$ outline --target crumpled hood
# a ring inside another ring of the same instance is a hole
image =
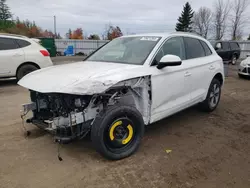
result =
[[[90,94],[100,93],[104,91],[113,85],[121,81],[136,77],[144,76],[149,75],[141,65],[130,65],[118,63],[98,62],[86,61],[54,66],[38,70],[31,73],[22,78],[18,83],[19,85],[32,90],[44,93],[48,93],[52,92],[59,93],[82,94]]]

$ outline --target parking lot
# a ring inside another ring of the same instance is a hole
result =
[[[21,104],[29,101],[29,96],[27,90],[16,85],[15,80],[0,81],[0,180],[0,188],[46,188],[51,187],[55,188],[70,187],[98,187],[102,188],[111,187],[151,188],[156,187],[194,187],[203,188],[226,187],[249,188],[250,182],[250,100],[250,80],[238,79],[236,67],[231,65],[229,73],[224,86],[220,105],[216,111],[210,114],[200,112],[195,108],[191,108],[159,122],[148,127],[138,152],[126,159],[114,162],[105,160],[92,148],[90,140],[86,139],[62,146],[61,151],[62,161],[57,160],[57,145],[53,141],[53,137],[45,132],[31,125],[26,126],[32,132],[29,137],[25,139],[22,129],[19,109]],[[166,150],[172,150],[168,154]]]

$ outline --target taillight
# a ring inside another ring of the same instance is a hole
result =
[[[49,52],[46,50],[40,50],[41,54],[44,56],[50,56]]]

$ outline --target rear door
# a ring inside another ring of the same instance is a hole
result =
[[[23,50],[18,47],[20,46],[16,43],[15,39],[10,38],[0,37],[0,77],[2,77],[15,76],[17,67],[22,63],[24,62],[24,58],[25,59]]]
[[[236,42],[230,42],[231,51],[230,56],[231,54],[230,59],[231,59],[233,55],[236,55],[238,59],[240,55],[240,47],[238,43]]]
[[[210,80],[211,82],[211,76],[210,69],[213,69],[214,58],[213,58],[211,50],[205,42],[196,38],[186,37],[184,37],[184,43],[185,41],[187,59],[185,63],[189,64],[189,67],[191,75],[190,78],[191,78],[190,82],[191,96],[191,100],[193,104],[200,102],[201,99],[203,99],[207,92],[207,85],[208,87]]]
[[[231,51],[232,49],[230,47],[229,42],[222,42],[222,53],[224,54],[222,59],[225,61],[227,61],[231,60],[231,56],[230,53],[231,55]]]

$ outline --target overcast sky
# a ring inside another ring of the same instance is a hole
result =
[[[9,5],[14,16],[19,16],[20,19],[26,19],[33,20],[44,29],[49,29],[53,31],[53,16],[56,15],[57,19],[57,30],[63,37],[69,28],[74,29],[78,27],[82,28],[86,34],[96,33],[101,35],[105,29],[105,25],[111,24],[120,26],[124,34],[131,33],[158,32],[169,32],[174,31],[177,19],[181,12],[186,1],[187,0],[110,0],[7,0],[8,5]],[[189,0],[193,10],[197,10],[199,7],[204,6],[211,8],[213,7],[213,0],[208,0],[204,1],[198,0]]]

